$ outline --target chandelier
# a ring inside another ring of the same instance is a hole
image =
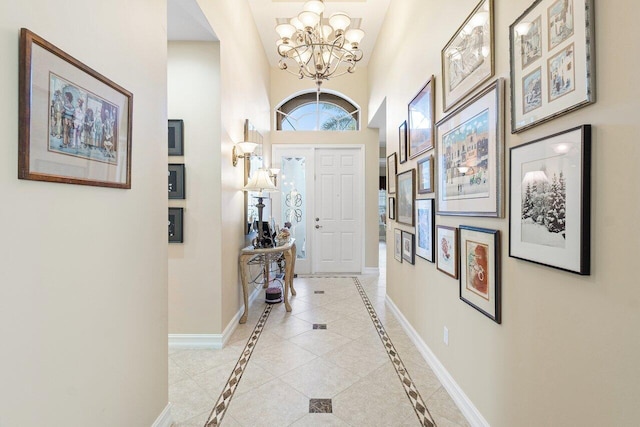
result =
[[[364,56],[358,46],[364,35],[364,31],[356,28],[349,28],[352,19],[344,12],[332,13],[327,22],[324,18],[324,3],[320,0],[310,0],[305,3],[302,12],[287,23],[283,23],[276,26],[276,31],[281,38],[277,42],[277,49],[280,56],[279,67],[297,76],[301,79],[308,78],[315,80],[319,90],[323,80],[327,80],[331,77],[354,72],[356,65]]]

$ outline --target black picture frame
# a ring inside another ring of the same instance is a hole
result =
[[[386,170],[387,178],[387,194],[396,194],[396,186],[397,164],[397,156],[395,152],[387,156],[387,172]]]
[[[408,158],[407,154],[408,146],[408,140],[407,121],[404,121],[399,127],[399,163],[401,164],[407,162]]]
[[[168,199],[185,199],[185,164],[168,164]]]
[[[591,125],[582,125],[514,147],[510,148],[510,185],[509,256],[581,275],[590,275],[591,183]]]
[[[182,119],[169,119],[168,122],[168,156],[184,156],[184,123]]]
[[[415,234],[402,230],[402,259],[408,262],[413,265],[415,262]]]
[[[168,210],[168,243],[184,243],[183,228],[183,218],[184,208],[174,207],[170,207]]]
[[[396,219],[396,208],[395,197],[389,197],[388,200],[388,206],[387,204],[388,210],[388,217],[391,221]]]
[[[500,231],[496,230],[460,225],[459,232],[460,269],[459,276],[459,291],[460,299],[481,313],[497,323],[501,324],[501,285],[500,242]]]

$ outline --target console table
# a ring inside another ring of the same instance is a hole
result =
[[[241,249],[239,257],[239,266],[243,291],[244,305],[244,312],[238,323],[246,323],[248,312],[248,285],[247,281],[248,275],[247,271],[250,264],[259,264],[263,266],[264,276],[264,288],[267,288],[269,284],[269,267],[271,263],[276,261],[282,256],[284,256],[285,265],[284,286],[284,302],[287,313],[292,311],[289,301],[288,296],[290,289],[292,295],[297,295],[293,285],[293,277],[295,269],[296,252],[295,239],[291,238],[288,242],[283,245],[270,248],[256,248],[249,246]]]

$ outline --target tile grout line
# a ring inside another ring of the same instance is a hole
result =
[[[245,346],[242,353],[212,410],[205,424],[205,427],[219,426],[228,408],[236,389],[259,339],[266,323],[272,310],[273,306],[268,303],[263,312]]]
[[[363,287],[357,277],[353,277],[354,283],[364,303],[366,308],[386,351],[393,365],[418,418],[422,426],[427,427],[436,427],[435,422],[407,370],[385,329],[376,312]]]

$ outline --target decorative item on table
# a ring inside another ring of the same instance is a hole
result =
[[[243,190],[248,192],[251,191],[257,192],[258,203],[256,206],[258,210],[258,215],[257,234],[252,243],[255,248],[262,248],[273,247],[273,239],[269,231],[269,224],[263,221],[263,210],[265,206],[263,202],[265,192],[274,192],[278,190],[270,177],[269,171],[265,169],[259,169],[251,179],[245,186]]]
[[[290,233],[289,229],[285,228],[282,228],[278,233],[276,236],[276,241],[277,246],[281,246],[289,242],[290,238]]]

